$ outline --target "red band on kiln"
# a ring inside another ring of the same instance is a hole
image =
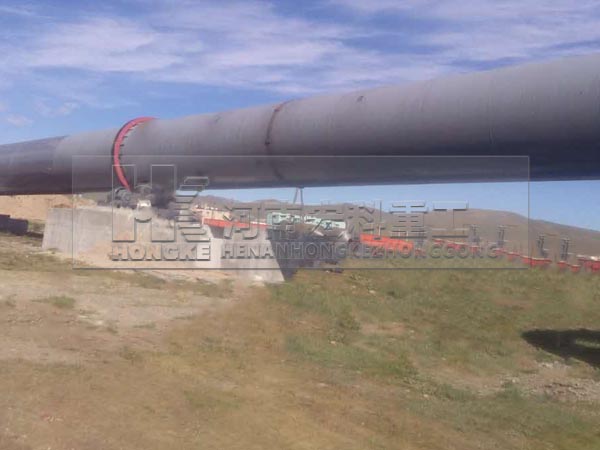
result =
[[[122,167],[120,158],[121,148],[125,139],[130,131],[139,124],[155,119],[152,117],[139,117],[127,122],[120,130],[115,138],[112,151],[113,161],[113,167],[116,175],[123,187],[124,187],[131,192],[131,188]]]

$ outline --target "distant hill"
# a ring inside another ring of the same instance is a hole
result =
[[[528,249],[537,257],[536,241],[541,234],[545,236],[545,246],[551,259],[557,258],[560,252],[560,238],[570,238],[570,252],[574,254],[600,255],[600,232],[592,230],[559,224],[541,220],[529,220],[523,216],[512,212],[480,209],[472,209],[467,211],[456,212],[454,218],[454,228],[467,227],[471,224],[477,225],[479,235],[483,241],[497,242],[499,226],[505,226],[505,233],[506,247],[510,250],[526,253]],[[19,218],[41,221],[45,220],[47,208],[56,207],[72,207],[72,196],[24,196],[0,197],[0,214],[9,214],[15,218]],[[440,228],[452,228],[452,217],[450,213],[440,212],[428,212],[424,221],[427,227]],[[200,195],[197,201],[208,203],[213,206],[220,207],[233,204],[234,200],[212,195]],[[86,194],[86,199],[97,201],[106,199],[106,193],[96,195]],[[266,199],[270,204],[292,205],[274,200]]]
[[[573,254],[600,255],[600,231],[564,225],[541,220],[533,220],[513,212],[481,209],[473,209],[454,213],[454,228],[468,227],[472,224],[477,225],[477,234],[483,241],[494,242],[498,240],[499,226],[504,226],[506,246],[509,250],[524,253],[532,252],[533,256],[541,256],[537,251],[537,240],[540,235],[544,235],[544,245],[551,259],[557,259],[560,253],[562,238],[570,239],[569,252]],[[427,212],[425,219],[425,227],[453,229],[452,214],[447,212]],[[202,195],[198,197],[198,202],[204,202],[217,207],[222,207],[234,201],[213,195]],[[265,202],[285,206],[291,204],[265,198]],[[384,218],[389,217],[388,213],[383,213]],[[334,207],[338,205],[330,205]]]
[[[544,247],[548,250],[549,256],[552,260],[560,254],[561,238],[570,238],[569,251],[575,254],[600,255],[600,232],[593,230],[559,224],[541,220],[534,220],[512,212],[480,209],[473,209],[467,211],[455,213],[455,226],[460,226],[474,224],[478,225],[478,233],[483,240],[497,241],[499,225],[505,226],[505,233],[506,247],[511,250],[527,253],[527,249],[533,250],[533,256],[540,256],[537,252],[536,244],[539,236],[544,234],[545,238]],[[430,226],[448,225],[449,219],[449,213],[433,213],[427,215],[426,223]]]

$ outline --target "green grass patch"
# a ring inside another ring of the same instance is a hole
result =
[[[52,296],[51,297],[47,297],[33,301],[50,304],[57,308],[62,309],[72,309],[75,307],[76,301],[74,298],[66,296]]]
[[[0,270],[21,271],[54,272],[70,270],[71,266],[70,262],[63,261],[53,256],[44,254],[24,254],[9,250],[0,250]]]
[[[142,353],[133,349],[128,346],[123,346],[119,351],[119,356],[124,359],[132,363],[136,363],[141,361],[142,359]]]
[[[213,389],[214,390],[202,389],[195,389],[193,390],[185,390],[183,394],[190,409],[197,412],[220,413],[235,409],[240,406],[240,399],[233,394]]]
[[[508,373],[517,378],[525,374],[536,375],[541,361],[553,361],[562,357],[533,346],[523,338],[523,333],[530,330],[598,330],[600,277],[559,273],[553,270],[497,271],[382,271],[348,270],[341,274],[318,272],[302,272],[287,284],[271,287],[271,308],[279,307],[286,323],[285,351],[305,364],[328,368],[330,377],[356,384],[365,378],[375,383],[399,383],[398,406],[423,419],[441,423],[459,433],[481,441],[481,448],[534,449],[538,448],[578,450],[600,447],[599,416],[595,408],[583,402],[567,403],[521,391],[518,384],[507,383],[497,392],[488,388]],[[583,359],[576,365],[571,365],[573,376],[593,379],[598,370]],[[598,342],[581,338],[574,343],[593,351],[598,348]],[[470,375],[468,380],[460,380],[461,374]],[[477,380],[470,389],[470,379]]]
[[[559,273],[553,270],[501,271],[359,271],[336,275],[325,273],[302,273],[289,283],[272,288],[272,298],[277,304],[292,308],[294,317],[311,318],[321,322],[331,340],[352,343],[363,334],[362,328],[389,323],[398,323],[411,334],[403,335],[394,345],[422,365],[432,367],[441,363],[481,375],[497,373],[518,368],[524,360],[534,360],[538,351],[521,338],[523,332],[534,329],[560,329],[581,328],[596,329],[600,320],[600,311],[596,297],[600,286],[600,277]]]
[[[154,290],[172,292],[188,292],[215,298],[223,298],[232,293],[232,283],[228,280],[224,280],[217,283],[211,283],[201,280],[188,281],[186,280],[171,280],[159,277],[152,273],[141,270],[95,270],[91,267],[84,270],[78,270],[74,272],[76,276],[100,278],[107,280],[107,282],[126,283],[131,286]]]
[[[375,347],[365,348],[350,344],[339,343],[335,341],[329,341],[321,337],[316,337],[297,335],[289,335],[286,340],[286,349],[291,353],[312,362],[326,367],[335,368],[392,380],[402,380],[414,374],[414,369],[404,353],[390,349],[380,351]]]

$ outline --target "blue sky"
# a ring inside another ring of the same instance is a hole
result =
[[[62,1],[34,2],[3,0],[0,4],[0,143],[73,133],[86,130],[118,126],[134,116],[149,115],[163,118],[242,107],[324,92],[349,90],[361,87],[400,83],[524,62],[600,51],[600,3],[596,1],[548,0],[456,0],[438,1],[418,0],[224,1],[219,2],[151,0],[115,1]],[[600,230],[600,182],[532,183],[531,188],[531,216]],[[520,194],[522,188],[509,185],[481,190],[459,185],[442,191],[465,197],[489,190],[491,194],[474,202],[479,206],[516,209],[503,199]],[[315,192],[315,197],[332,197],[331,191]]]

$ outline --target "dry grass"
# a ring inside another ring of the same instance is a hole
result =
[[[598,401],[584,399],[565,402],[532,393],[506,379],[537,374],[540,362],[562,361],[559,357],[534,348],[521,338],[521,332],[536,328],[595,328],[599,322],[600,278],[545,272],[390,272],[348,271],[340,275],[321,272],[301,273],[291,283],[269,288],[217,288],[218,296],[237,296],[234,303],[185,320],[173,321],[169,329],[148,325],[135,328],[139,334],[127,340],[127,333],[86,334],[89,348],[99,352],[99,357],[66,364],[9,359],[0,363],[0,448],[203,449],[520,449],[588,449],[600,447]],[[149,279],[145,275],[92,272],[74,275],[93,283],[114,283],[119,289],[106,288],[106,295],[118,295],[126,284],[158,297],[175,298],[176,294],[191,295],[195,289],[215,293],[214,288]],[[75,333],[74,310],[56,308],[52,313],[64,336]],[[593,380],[599,370],[573,359],[566,368],[576,380]],[[162,344],[149,348],[139,343],[158,334]],[[105,340],[118,339],[119,345],[107,351]],[[19,302],[7,310],[19,313]]]
[[[32,301],[43,303],[47,303],[52,305],[57,308],[62,309],[73,309],[75,305],[76,301],[74,298],[66,296],[52,296],[34,300]]]

